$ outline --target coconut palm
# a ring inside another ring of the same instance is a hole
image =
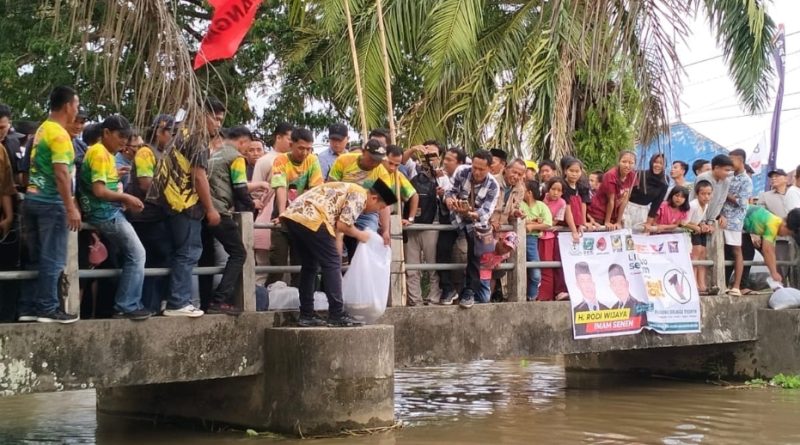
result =
[[[760,0],[384,0],[387,48],[396,97],[411,94],[414,100],[398,109],[401,137],[411,143],[434,137],[470,146],[501,146],[518,154],[532,150],[556,158],[571,150],[571,136],[587,102],[596,102],[613,94],[623,94],[622,79],[630,79],[637,94],[635,120],[638,138],[649,142],[669,123],[669,109],[676,109],[682,66],[676,55],[676,42],[688,36],[687,21],[699,14],[704,15],[721,46],[742,105],[753,113],[765,108],[772,72],[769,61],[774,25]],[[331,102],[355,110],[354,76],[341,0],[286,0],[297,38],[284,60],[301,61],[312,68],[305,74],[308,81],[332,78],[336,86]],[[386,118],[386,94],[374,0],[350,0],[364,95],[368,127],[382,126]],[[410,75],[414,82],[399,82]]]

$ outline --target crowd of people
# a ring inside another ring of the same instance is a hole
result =
[[[257,265],[302,266],[288,281],[300,290],[300,326],[351,326],[360,324],[342,308],[341,267],[374,232],[390,245],[390,215],[397,207],[404,227],[419,224],[450,224],[455,230],[404,230],[404,256],[407,264],[466,262],[465,271],[407,272],[408,305],[438,304],[470,307],[476,302],[503,301],[508,280],[501,266],[515,249],[524,249],[527,261],[560,261],[556,231],[567,231],[577,243],[584,231],[629,229],[650,234],[685,230],[695,260],[705,259],[711,232],[723,229],[727,255],[734,261],[728,293],[737,297],[752,291],[743,286],[749,274],[743,263],[761,250],[772,281],[781,282],[784,275],[775,260],[788,259],[791,237],[800,241],[800,190],[782,169],[769,171],[770,189],[756,198],[743,149],[692,162],[695,184],[685,179],[690,167],[685,161],[675,160],[667,173],[666,156],[657,153],[641,171],[635,152],[620,151],[616,165],[607,171],[590,171],[575,157],[537,162],[508,156],[502,149],[465,151],[433,140],[405,149],[391,143],[387,130],[374,129],[364,143],[351,145],[347,125],[335,124],[328,128],[329,147],[318,155],[314,153],[314,134],[284,122],[275,127],[267,150],[264,141],[245,126],[222,127],[227,109],[214,97],[203,102],[205,129],[192,132],[170,115],[159,114],[142,134],[118,114],[89,125],[75,89],[57,86],[50,95],[48,117],[43,123],[13,122],[10,108],[0,104],[0,270],[38,270],[37,280],[0,281],[1,320],[73,323],[80,315],[65,313],[60,303],[62,272],[67,261],[67,234],[89,224],[79,235],[80,268],[122,268],[117,280],[81,279],[81,316],[144,320],[153,315],[198,317],[206,313],[237,315],[243,310],[235,304],[246,256],[235,212],[253,212],[257,222],[279,223],[275,229],[256,229],[254,254]],[[527,300],[543,301],[569,299],[562,269],[530,268],[527,277]],[[201,277],[195,290],[192,269],[198,265],[224,265],[221,278]],[[313,311],[313,293],[323,289],[330,303],[327,321]],[[257,277],[259,293],[285,278],[282,272]],[[696,267],[699,291],[704,295],[717,291],[708,285],[705,267]],[[522,220],[527,235],[523,240],[507,227]],[[145,268],[170,268],[169,276],[145,276]]]

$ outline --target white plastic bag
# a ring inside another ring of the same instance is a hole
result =
[[[793,288],[780,288],[773,293],[769,300],[769,307],[776,310],[791,309],[800,307],[800,291]]]
[[[298,310],[300,305],[299,294],[299,290],[294,287],[287,286],[287,284],[281,281],[277,281],[267,287],[269,298],[269,310]],[[322,292],[314,292],[314,311],[328,311],[328,303],[326,295]]]
[[[390,281],[391,249],[383,244],[383,240],[376,232],[370,232],[370,240],[366,243],[360,243],[347,271],[342,279],[342,293],[345,310],[357,319],[369,323],[375,322],[385,311],[387,303]]]

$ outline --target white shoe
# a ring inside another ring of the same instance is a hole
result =
[[[162,312],[164,316],[173,316],[178,317],[180,316],[194,318],[204,315],[204,312],[190,304],[189,304],[179,309],[166,309]]]
[[[20,322],[34,322],[38,320],[38,317],[35,315],[22,315],[18,317],[17,321]]]

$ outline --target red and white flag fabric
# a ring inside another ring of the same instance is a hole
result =
[[[214,10],[211,23],[207,32],[202,41],[194,63],[194,70],[198,69],[208,62],[232,57],[238,49],[244,37],[252,25],[258,8],[263,0],[209,0]]]

